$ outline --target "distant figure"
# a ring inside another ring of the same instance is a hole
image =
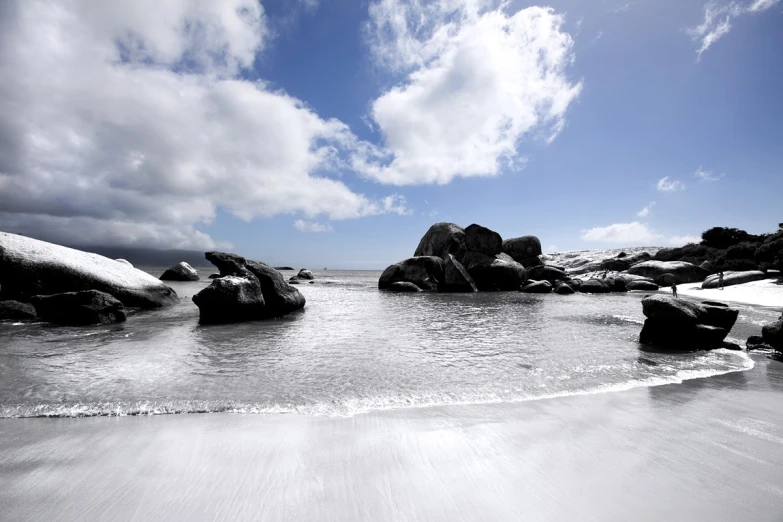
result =
[[[674,298],[678,298],[677,288],[676,284],[676,280],[675,282],[673,282],[671,286],[672,292]]]
[[[723,290],[724,288],[724,274],[722,270],[720,273],[719,271],[719,289]]]

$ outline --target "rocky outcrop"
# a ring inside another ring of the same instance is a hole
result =
[[[273,318],[282,316],[304,307],[306,302],[304,296],[295,288],[286,282],[280,272],[262,262],[246,259],[235,254],[216,252],[206,252],[205,257],[220,270],[221,277],[213,280],[210,286],[193,296],[193,301],[199,306],[201,314],[200,322],[205,323],[230,322]],[[222,281],[228,277],[236,278],[228,281]],[[225,307],[224,312],[219,309]]]
[[[655,291],[659,290],[659,286],[653,282],[642,280],[637,280],[635,281],[631,281],[628,283],[626,283],[626,288],[630,291]]]
[[[647,318],[640,334],[640,343],[654,345],[663,351],[688,351],[720,348],[723,342],[736,321],[739,312],[722,303],[709,304],[693,302],[664,295],[658,294],[642,298],[643,313]]]
[[[520,263],[526,268],[537,265],[541,263],[538,256],[542,255],[541,241],[535,236],[530,235],[503,240],[502,247],[502,251],[508,255],[514,260]]]
[[[466,251],[466,243],[465,230],[453,223],[440,222],[431,226],[422,238],[414,253],[414,257],[431,256],[445,258],[447,254],[452,254],[459,260],[461,260]]]
[[[690,263],[679,261],[645,261],[631,266],[628,270],[628,274],[639,275],[655,279],[664,274],[671,274],[675,277],[677,284],[701,282],[709,275],[708,271]]]
[[[181,262],[166,270],[159,279],[167,281],[195,281],[199,280],[198,272],[189,264],[185,262]]]
[[[298,272],[297,277],[300,279],[311,280],[315,279],[314,275],[313,274],[310,270],[303,268]]]
[[[490,256],[494,256],[502,252],[503,241],[501,237],[498,233],[480,225],[472,224],[465,229],[465,245],[467,250],[482,253]]]
[[[35,309],[32,305],[13,300],[8,300],[4,301],[0,301],[0,320],[25,321],[31,321],[36,319],[37,314]]]
[[[445,268],[443,259],[437,256],[417,256],[394,264],[388,267],[382,274],[379,280],[378,286],[380,290],[388,289],[393,282],[409,282],[414,284],[423,290],[437,291],[444,281],[444,276]]]
[[[627,256],[624,252],[614,258],[609,258],[602,261],[599,266],[599,269],[603,270],[624,271],[629,269],[632,265],[652,259],[652,255],[647,252],[641,252]]]
[[[473,251],[469,251],[464,258],[463,264],[474,281],[478,289],[482,291],[517,291],[526,280],[525,268],[509,256],[503,253],[492,256]]]
[[[35,307],[38,317],[52,324],[77,326],[97,324],[109,324],[122,322],[126,320],[126,316],[123,304],[111,295],[97,290],[78,291],[49,295],[31,296],[31,304]]]
[[[548,265],[539,265],[527,268],[526,267],[527,278],[535,280],[544,280],[553,284],[557,281],[566,280],[570,278],[561,268]]]
[[[154,308],[169,305],[179,301],[176,293],[153,276],[109,258],[17,235],[0,232],[0,287],[4,298],[26,301],[30,297],[36,295],[47,295],[88,290],[96,290],[110,294],[128,307]]]
[[[740,272],[730,271],[724,272],[723,287],[741,284],[749,282],[762,280],[769,277],[767,274],[761,271],[756,270],[754,271],[738,271]],[[702,289],[711,289],[720,288],[720,278],[718,274],[714,274],[707,277],[702,284]]]
[[[552,284],[548,281],[538,281],[530,280],[520,288],[520,292],[527,293],[551,293],[553,289]]]
[[[444,266],[444,279],[443,290],[450,292],[478,292],[477,287],[473,279],[462,264],[451,254],[447,254]]]
[[[422,292],[422,291],[418,286],[413,283],[408,282],[404,281],[398,281],[391,284],[388,289],[389,291],[402,292],[407,292],[411,293]]]
[[[774,349],[779,352],[783,352],[783,313],[778,320],[762,327],[762,335],[763,341]]]

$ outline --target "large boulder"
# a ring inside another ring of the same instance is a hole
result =
[[[109,258],[18,235],[0,232],[0,287],[4,298],[26,301],[30,296],[56,294],[94,289],[108,293],[128,307],[154,308],[169,305],[178,301],[177,293],[154,277],[144,272]]]
[[[527,293],[551,293],[553,289],[552,284],[548,281],[543,280],[539,281],[530,280],[520,288],[520,292]]]
[[[626,288],[630,291],[655,291],[659,290],[659,286],[652,282],[644,280],[637,280],[626,283]]]
[[[401,261],[390,266],[382,273],[378,283],[378,288],[382,290],[388,289],[392,283],[401,281],[410,282],[414,284],[423,290],[438,290],[443,283],[445,268],[443,258],[436,256],[418,256]]]
[[[160,277],[161,280],[180,281],[195,281],[199,280],[198,272],[189,264],[185,262],[181,262],[166,270]]]
[[[415,251],[414,257],[434,256],[435,257],[445,258],[448,253],[453,254],[459,261],[466,252],[466,243],[465,230],[457,225],[452,223],[441,222],[431,226],[420,241],[418,246]]]
[[[49,295],[32,296],[30,300],[36,311],[39,318],[54,324],[76,326],[98,324],[110,324],[126,321],[126,316],[123,304],[111,295],[107,293],[95,290],[78,291]]]
[[[210,285],[191,298],[200,310],[200,324],[216,324],[254,320],[264,318],[268,315],[266,303],[258,279],[250,273],[245,277],[228,275],[223,277],[213,279]]]
[[[758,270],[752,271],[730,271],[724,272],[723,286],[729,286],[741,284],[754,281],[762,280],[768,278],[769,276],[763,272]],[[702,284],[702,289],[711,289],[720,288],[720,279],[718,274],[714,274],[707,277]]]
[[[296,277],[300,279],[313,280],[314,276],[310,270],[303,268],[301,268]]]
[[[613,290],[607,285],[605,281],[597,279],[591,279],[582,282],[578,289],[580,292],[584,293],[597,294],[608,293]]]
[[[528,278],[536,280],[544,280],[553,284],[557,281],[566,280],[570,278],[562,269],[549,265],[537,265],[539,266],[527,267],[526,270]]]
[[[561,281],[556,283],[554,289],[554,293],[561,295],[570,295],[576,293],[572,286],[565,282]]]
[[[628,273],[634,275],[639,275],[655,279],[664,274],[671,274],[675,277],[677,284],[701,282],[709,275],[709,271],[687,262],[679,261],[656,261],[652,260],[635,264],[628,269]]]
[[[463,265],[451,254],[447,254],[444,266],[444,279],[443,290],[453,292],[478,292],[477,287],[473,279]]]
[[[783,352],[783,314],[777,321],[775,321],[762,327],[762,337],[764,342],[778,351]]]
[[[490,256],[494,256],[502,252],[503,240],[499,234],[487,228],[477,224],[472,224],[465,229],[465,243],[467,250],[472,251],[479,252]]]
[[[484,291],[517,291],[523,283],[527,280],[525,268],[509,256],[503,253],[494,256],[490,256],[474,251],[470,251],[465,255],[463,264],[474,281],[478,289]]]
[[[656,345],[661,349],[682,351],[720,348],[737,319],[739,311],[721,303],[697,303],[665,295],[657,294],[642,298],[643,313],[647,317],[640,335],[640,343]]]
[[[542,253],[541,242],[536,236],[523,236],[504,240],[502,244],[502,251],[510,256],[514,260],[520,263],[525,267],[534,266],[540,264],[539,257]]]
[[[629,255],[621,252],[622,258],[619,254],[617,257],[605,259],[600,263],[599,267],[601,270],[624,271],[629,269],[632,265],[652,259],[652,255],[647,252],[640,252],[635,254]]]
[[[213,284],[226,276],[232,276],[247,279],[252,286],[255,278],[263,297],[264,307],[259,307],[256,302],[255,293],[245,282],[241,289],[231,289],[225,288],[221,290],[223,294],[234,294],[237,298],[239,303],[244,303],[239,307],[243,311],[236,320],[263,319],[279,317],[304,307],[306,302],[304,296],[295,288],[286,282],[282,274],[270,266],[258,261],[249,260],[235,254],[216,252],[206,252],[205,257],[220,270],[221,278],[213,279]],[[246,315],[243,310],[254,310],[254,314]],[[215,315],[208,312],[207,322]],[[193,299],[198,306],[197,294]]]
[[[7,300],[5,301],[0,301],[0,320],[27,321],[35,320],[37,315],[35,308],[32,305],[12,300]]]
[[[408,282],[404,281],[392,282],[388,289],[388,290],[398,292],[417,293],[422,291],[418,286],[413,283]]]

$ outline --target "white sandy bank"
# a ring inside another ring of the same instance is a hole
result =
[[[701,289],[702,282],[678,285],[678,293],[685,296],[689,296],[705,300],[727,301],[768,307],[783,308],[783,279],[767,279],[759,281],[755,281],[738,285],[729,286],[722,289]]]

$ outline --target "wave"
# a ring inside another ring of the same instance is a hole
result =
[[[137,416],[200,413],[279,414],[296,414],[312,416],[347,417],[378,411],[412,408],[425,408],[447,406],[513,403],[577,396],[627,391],[635,388],[679,384],[685,381],[750,370],[756,365],[746,353],[720,349],[709,353],[738,358],[737,367],[718,369],[681,369],[670,375],[656,376],[616,383],[604,384],[579,390],[568,390],[546,394],[534,394],[512,397],[502,397],[491,394],[462,395],[438,394],[412,395],[350,399],[309,404],[256,404],[233,401],[147,401],[125,402],[83,402],[68,404],[0,405],[0,418],[64,418]]]

